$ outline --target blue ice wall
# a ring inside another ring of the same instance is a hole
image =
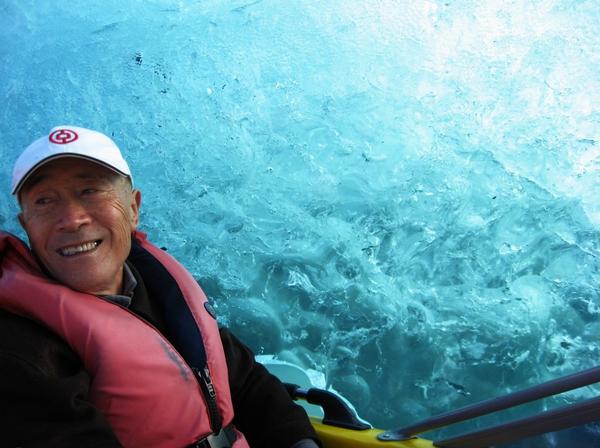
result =
[[[448,1],[166,1],[88,1],[54,2],[3,0],[0,4],[0,171],[6,190],[0,197],[0,227],[17,233],[16,208],[7,191],[12,163],[23,147],[55,125],[69,123],[95,128],[112,135],[131,162],[137,186],[143,191],[142,229],[190,268],[214,301],[221,319],[259,353],[270,353],[326,373],[329,383],[352,399],[363,416],[380,426],[390,427],[595,365],[600,357],[600,198],[600,4],[596,0]],[[599,392],[597,386],[538,404],[534,409],[548,408]],[[548,437],[544,446],[561,446]]]

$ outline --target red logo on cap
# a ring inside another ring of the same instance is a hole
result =
[[[49,135],[49,141],[56,144],[67,144],[77,140],[78,139],[78,135],[75,131],[67,129],[60,129],[55,131]]]

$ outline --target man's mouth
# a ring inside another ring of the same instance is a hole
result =
[[[71,256],[80,254],[91,251],[97,248],[102,242],[102,240],[94,240],[77,245],[73,246],[70,246],[58,249],[57,252],[59,255],[66,256]]]

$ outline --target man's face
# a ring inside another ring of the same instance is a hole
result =
[[[32,249],[52,276],[60,282],[76,290],[99,295],[120,293],[122,281],[123,264],[129,253],[131,245],[131,233],[137,226],[141,196],[139,191],[132,191],[127,179],[96,163],[76,158],[61,158],[47,164],[35,171],[22,188],[20,198],[22,210],[19,219],[28,236]]]

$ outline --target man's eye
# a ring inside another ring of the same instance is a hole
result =
[[[98,190],[94,188],[87,188],[83,190],[82,189],[82,194],[86,195],[90,195],[96,193]]]
[[[51,198],[47,197],[40,197],[35,200],[35,204],[38,205],[46,205],[50,203],[51,202]]]

